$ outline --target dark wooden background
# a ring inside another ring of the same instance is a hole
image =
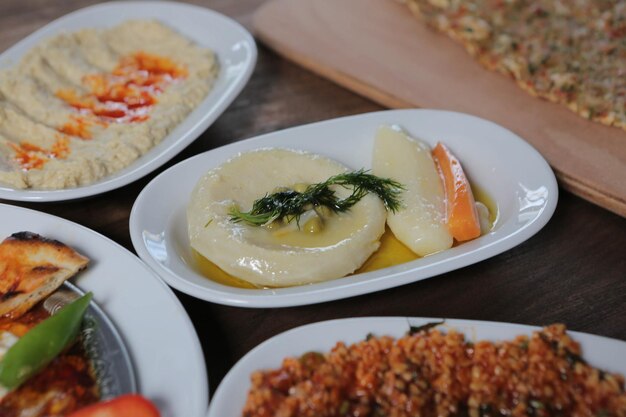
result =
[[[561,190],[560,200],[552,220],[538,234],[514,249],[478,264],[430,279],[401,287],[359,297],[303,307],[276,309],[244,309],[211,304],[176,292],[193,321],[204,349],[211,392],[215,391],[220,381],[234,363],[256,345],[274,335],[297,326],[321,320],[358,316],[422,316],[488,320],[540,325],[562,321],[571,329],[626,340],[626,220]],[[197,140],[169,163],[152,174],[126,187],[83,201],[45,204],[16,204],[56,215],[84,225],[101,233],[134,252],[129,236],[128,223],[130,211],[136,196],[149,181],[165,169],[195,154],[246,138],[296,125],[342,116],[380,110],[379,106],[291,64],[260,45],[258,61],[250,82],[229,109]],[[90,0],[1,0],[0,5],[0,51],[4,49],[50,21],[72,11],[97,2]],[[250,28],[251,15],[262,0],[207,0],[194,2],[231,16]]]

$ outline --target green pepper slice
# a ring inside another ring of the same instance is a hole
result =
[[[62,308],[55,314],[41,322],[30,330],[9,349],[0,363],[0,384],[10,390],[16,388],[47,365],[67,347],[76,337],[80,329],[84,314],[94,294],[90,292]]]

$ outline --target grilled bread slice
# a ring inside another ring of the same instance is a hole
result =
[[[59,241],[45,238],[37,234],[29,232],[20,232],[12,235],[3,241],[0,245],[0,317],[16,318],[22,315],[38,302],[53,292],[65,281],[87,266],[89,259]]]

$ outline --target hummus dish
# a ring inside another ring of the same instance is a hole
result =
[[[379,240],[385,229],[385,207],[375,195],[367,194],[347,213],[327,214],[319,207],[308,210],[297,220],[276,221],[259,228],[242,222],[234,222],[232,218],[232,206],[250,207],[258,196],[274,191],[283,184],[302,190],[309,184],[323,181],[329,177],[347,172],[347,167],[323,156],[284,149],[266,149],[239,155],[206,174],[197,184],[188,207],[189,237],[194,249],[228,273],[260,287],[272,287],[300,285],[344,276],[356,270],[379,246]],[[350,189],[339,187],[334,190],[344,199],[350,194]]]
[[[28,52],[16,66],[0,72],[0,185],[18,189],[62,189],[87,185],[124,168],[163,140],[207,95],[218,73],[218,64],[213,52],[199,46],[158,21],[129,20],[117,26],[106,29],[84,29],[71,33],[63,33],[46,40]]]

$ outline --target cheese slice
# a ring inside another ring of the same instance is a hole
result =
[[[29,232],[20,232],[12,235],[0,244],[0,317],[16,318],[28,311],[31,307],[54,291],[66,280],[87,266],[89,259],[59,241],[45,238],[37,234]]]
[[[404,185],[403,201],[404,207],[396,212],[388,215],[387,224],[398,239],[418,255],[425,256],[450,248],[454,242],[446,223],[446,206],[444,189],[428,145],[411,137],[399,127],[381,126],[376,135],[372,165],[372,170],[375,175],[394,179]]]

